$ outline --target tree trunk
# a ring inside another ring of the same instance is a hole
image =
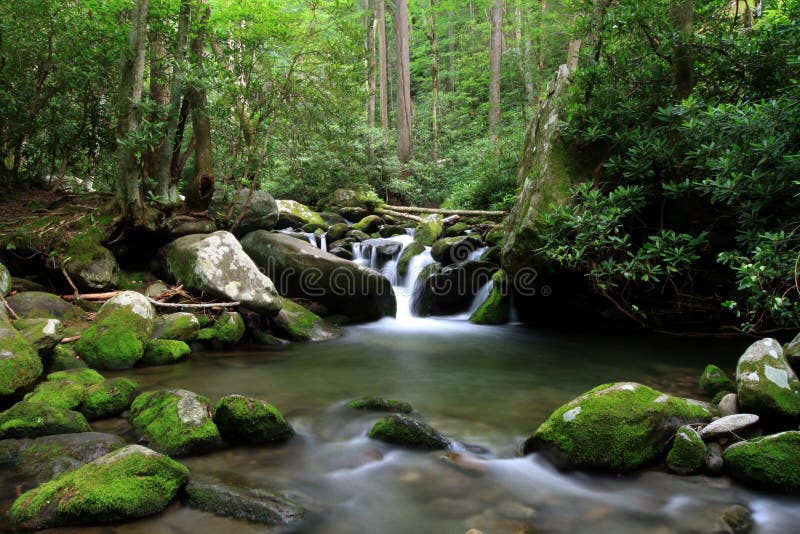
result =
[[[694,82],[693,75],[693,59],[690,40],[693,32],[694,12],[694,0],[676,0],[670,4],[670,16],[673,27],[676,32],[676,40],[673,48],[672,65],[672,78],[674,90],[673,96],[677,100],[683,100],[692,94]]]
[[[396,75],[397,81],[397,131],[398,135],[397,152],[399,161],[404,164],[411,160],[412,155],[411,128],[412,104],[410,90],[410,62],[408,4],[407,0],[397,0],[395,11],[395,31],[397,55]]]
[[[366,84],[367,90],[366,117],[367,127],[371,129],[375,128],[376,108],[377,71],[376,67],[377,57],[375,38],[376,22],[373,2],[377,0],[365,0],[365,41],[366,63]],[[367,159],[368,163],[372,164],[374,160],[374,150],[372,144],[372,139],[368,135],[367,142]]]
[[[389,137],[388,76],[388,55],[385,12],[385,5],[384,0],[375,0],[375,5],[376,9],[375,16],[378,26],[378,41],[379,91],[381,128],[383,132],[384,138],[387,142]]]
[[[448,12],[448,50],[449,72],[447,87],[449,92],[455,92],[456,86],[456,41],[455,26],[453,20],[453,12],[452,10]]]
[[[185,71],[186,52],[188,45],[189,30],[191,13],[191,0],[181,0],[179,16],[178,30],[175,47],[174,58],[175,65],[170,86],[170,96],[165,137],[160,149],[161,151],[157,176],[156,193],[166,199],[169,204],[177,201],[177,177],[173,172],[180,150],[180,140],[182,140],[182,130],[178,146],[178,156],[175,155],[175,146],[183,101],[183,91],[182,76]]]
[[[500,123],[501,109],[501,67],[502,57],[503,23],[504,0],[495,0],[494,4],[491,11],[491,33],[489,53],[489,113],[488,122],[490,138],[496,144],[498,140],[498,132]]]
[[[155,124],[161,121],[161,109],[167,106],[170,100],[170,94],[167,78],[168,74],[167,51],[159,31],[151,30],[150,35],[150,66],[149,83],[150,99],[159,106],[152,110],[148,119],[151,124]],[[150,179],[157,179],[160,166],[161,152],[161,147],[168,142],[165,135],[160,140],[158,145],[148,149],[144,155],[144,164],[145,176],[144,191],[151,190]]]
[[[439,140],[438,118],[439,84],[439,58],[437,45],[436,28],[436,19],[434,10],[435,0],[428,0],[429,16],[429,32],[428,36],[430,43],[432,62],[431,72],[432,76],[432,101],[431,105],[432,121],[432,140],[433,144],[432,151],[432,158],[434,163],[438,162]]]
[[[535,93],[533,72],[531,66],[532,61],[531,52],[532,45],[527,26],[527,13],[523,11],[522,7],[517,6],[515,11],[516,23],[515,34],[518,53],[518,63],[525,86],[526,97],[529,104],[535,104]]]
[[[118,150],[119,164],[118,199],[124,218],[135,224],[141,220],[145,210],[141,192],[141,172],[136,153],[138,149],[130,144],[132,135],[139,129],[139,107],[142,100],[147,34],[148,0],[137,0],[128,41],[128,47],[123,58],[120,91],[120,109],[118,127]]]
[[[212,152],[210,119],[208,114],[206,90],[199,85],[191,89],[186,97],[190,99],[195,146],[194,172],[186,190],[186,205],[191,209],[202,211],[208,209],[214,190],[214,165]],[[202,72],[202,65],[205,52],[205,33],[210,14],[210,8],[205,0],[200,0],[198,4],[201,15],[196,32],[191,44],[191,49],[197,70]]]

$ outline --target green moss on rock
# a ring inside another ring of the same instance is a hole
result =
[[[181,341],[166,339],[159,339],[157,340],[151,340],[147,342],[145,352],[143,357],[140,362],[145,365],[165,365],[172,364],[183,358],[191,352],[190,348],[185,342]]]
[[[47,376],[47,380],[51,381],[62,380],[66,380],[84,385],[88,387],[104,381],[105,379],[102,375],[93,369],[83,368],[76,368],[52,373]]]
[[[782,346],[774,339],[767,338],[754,342],[739,359],[736,370],[737,396],[738,405],[742,412],[755,414],[770,422],[789,423],[796,425],[800,419],[800,382],[784,356]]]
[[[142,357],[144,353],[144,344],[150,333],[143,318],[137,314],[125,308],[120,308],[113,311],[101,319],[96,320],[84,333],[74,346],[76,351],[92,368],[111,370],[127,369],[133,367]]]
[[[680,475],[689,475],[699,473],[703,468],[705,464],[707,452],[707,448],[699,433],[690,426],[686,425],[679,428],[675,436],[672,447],[667,457],[667,466],[670,471]]]
[[[281,310],[273,320],[273,325],[278,334],[294,341],[322,341],[336,338],[341,336],[342,332],[339,328],[318,316],[304,307],[288,299],[283,299]]]
[[[235,442],[258,443],[276,443],[286,441],[294,435],[294,431],[276,407],[263,401],[238,395],[229,395],[221,399],[215,408],[214,421],[223,436],[228,440]]]
[[[419,223],[414,232],[414,240],[419,243],[426,246],[432,246],[441,235],[443,231],[443,226],[441,222],[441,218],[435,215],[431,215],[423,219],[422,223]]]
[[[709,404],[670,396],[638,383],[616,383],[598,386],[561,407],[552,414],[524,444],[524,454],[539,451],[561,469],[574,468],[629,471],[661,458],[666,454],[669,441],[680,426],[691,423],[708,422],[717,410]]]
[[[72,410],[77,408],[81,403],[85,395],[86,388],[84,385],[66,380],[48,380],[37,385],[34,391],[28,394],[24,398],[25,401],[44,404],[55,407],[67,410]]]
[[[122,377],[116,377],[93,385],[88,388],[79,409],[89,420],[101,419],[116,416],[129,408],[136,397],[140,387],[135,381]]]
[[[91,430],[84,416],[77,412],[37,403],[21,401],[0,414],[0,439],[17,438],[33,438],[47,435],[86,432]]]
[[[728,471],[734,479],[746,485],[766,490],[787,493],[795,493],[800,491],[800,436],[800,431],[790,431],[757,438],[749,441],[737,443],[729,447],[724,451],[723,456]]]
[[[492,277],[493,286],[488,298],[480,306],[470,317],[469,321],[475,324],[491,325],[504,324],[510,321],[510,310],[511,306],[510,297],[508,293],[508,281],[507,276],[504,271],[499,270]]]
[[[59,344],[51,351],[42,355],[42,359],[48,372],[55,372],[69,369],[86,368],[86,364],[74,351],[70,346]]]
[[[383,223],[383,221],[379,216],[375,215],[368,215],[360,220],[360,221],[352,225],[351,229],[363,232],[366,234],[372,234],[378,231],[380,227]]]
[[[708,364],[699,378],[699,384],[701,389],[711,397],[721,392],[736,392],[736,386],[733,382],[722,369],[715,365]]]
[[[179,456],[205,452],[218,448],[221,444],[220,432],[211,418],[211,407],[208,399],[185,390],[160,390],[144,393],[135,399],[130,410],[132,424],[138,435],[154,449],[166,454]]]
[[[0,316],[0,397],[11,395],[34,382],[43,373],[43,365],[35,349],[28,340]]]
[[[433,428],[422,422],[403,415],[392,415],[376,422],[370,430],[368,434],[370,438],[388,443],[412,448],[431,449],[443,449],[449,447],[449,441],[440,434]]]
[[[410,263],[412,259],[425,251],[425,247],[423,244],[416,242],[412,242],[404,248],[398,260],[396,269],[399,277],[403,279],[407,277]]]
[[[414,411],[410,403],[398,400],[391,400],[378,397],[362,397],[352,400],[346,404],[348,407],[359,410],[374,411],[388,412],[408,414]]]
[[[184,312],[179,312],[160,317],[155,320],[152,335],[153,339],[164,339],[188,342],[195,340],[201,327],[200,322],[196,316],[190,313]]]
[[[34,529],[75,524],[89,524],[130,519],[156,513],[164,509],[188,480],[188,469],[174,460],[138,445],[130,445],[100,458],[75,470],[67,472],[19,497],[12,506],[9,515],[13,525],[19,528]]]
[[[201,329],[198,333],[197,339],[203,341],[215,341],[224,344],[233,344],[239,342],[244,335],[245,331],[244,322],[240,314],[236,312],[226,312],[219,316],[212,326]]]

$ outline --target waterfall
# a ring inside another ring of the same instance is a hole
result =
[[[322,234],[320,238],[320,249],[324,252],[328,252],[327,237],[327,232],[323,234]]]

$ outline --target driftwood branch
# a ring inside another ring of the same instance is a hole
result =
[[[81,295],[77,294],[71,295],[61,295],[61,298],[68,301],[78,300],[95,301],[101,301],[108,300],[120,294],[120,291],[111,291],[113,292],[97,293],[85,294]]]
[[[74,342],[80,339],[82,337],[80,335],[76,336],[66,337],[61,340],[60,343],[65,344]]]
[[[201,303],[197,304],[187,303],[171,303],[161,302],[148,297],[148,299],[153,305],[161,307],[174,308],[206,309],[210,308],[227,307],[235,307],[240,305],[240,302],[208,303]]]
[[[1,293],[0,296],[0,301],[2,301],[2,304],[5,309],[9,315],[13,320],[17,320],[20,318],[10,306],[2,295]]]
[[[475,216],[479,216],[493,218],[501,218],[507,216],[509,212],[502,211],[468,210],[456,210],[432,208],[424,208],[404,206],[383,205],[383,209],[388,213],[389,210],[396,212],[413,213],[422,213],[448,215]]]
[[[380,208],[375,211],[379,214],[383,214],[410,220],[420,223],[422,222],[422,218],[418,216],[407,213],[404,213],[383,208]]]

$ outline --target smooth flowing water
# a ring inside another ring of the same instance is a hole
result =
[[[553,333],[517,325],[497,327],[475,326],[464,320],[411,318],[404,312],[395,318],[348,328],[344,337],[333,342],[196,353],[180,364],[105,374],[134,377],[145,389],[184,388],[217,399],[232,392],[264,399],[278,406],[297,431],[297,436],[281,446],[235,448],[182,460],[193,473],[209,475],[241,486],[302,493],[310,511],[309,518],[296,532],[320,534],[355,533],[462,533],[474,528],[487,533],[548,532],[711,532],[718,513],[734,503],[753,509],[759,532],[790,532],[800,521],[800,500],[750,492],[724,478],[678,477],[654,470],[623,477],[557,472],[536,455],[518,457],[518,446],[556,407],[598,384],[623,380],[638,381],[676,395],[697,396],[696,379],[706,362],[714,361],[730,371],[747,342],[726,342],[590,333],[578,324],[569,332]],[[345,407],[346,401],[366,394],[409,401],[423,419],[460,444],[449,454],[406,450],[370,440],[365,435],[381,414],[360,412]],[[213,516],[177,502],[161,515],[123,524],[60,531],[153,533],[262,532],[265,527]],[[17,489],[12,471],[0,470],[3,506],[7,507]],[[124,418],[94,424],[95,430],[131,434]]]

